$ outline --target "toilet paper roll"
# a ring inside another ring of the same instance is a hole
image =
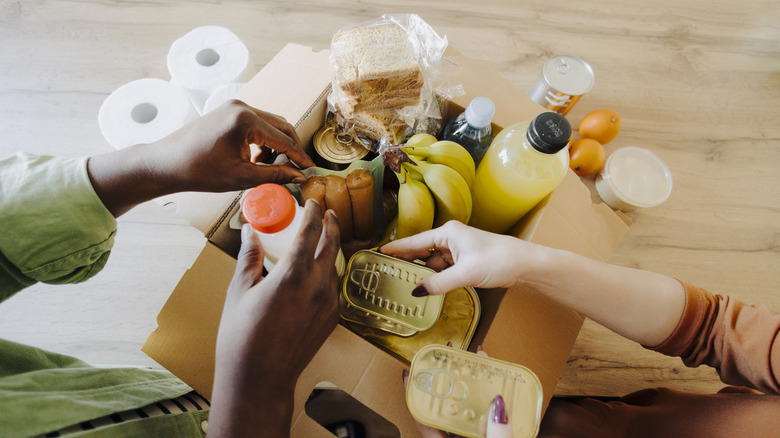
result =
[[[107,141],[117,149],[140,143],[151,143],[164,137],[199,117],[198,113],[184,91],[170,82],[153,78],[144,78],[123,85],[108,96],[100,107],[98,118],[100,128]]]
[[[211,94],[204,104],[203,113],[204,115],[212,111],[227,101],[235,97],[235,96],[243,87],[246,83],[229,83],[231,84],[226,84],[219,87]]]
[[[243,82],[248,82],[257,72],[250,59],[248,49],[236,35],[226,28],[219,26],[210,25],[196,28],[173,43],[167,57],[167,65],[172,78],[172,82],[186,90],[196,108],[202,113],[207,99],[217,88],[228,83]]]

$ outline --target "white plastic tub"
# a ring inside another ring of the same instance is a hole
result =
[[[650,151],[639,147],[630,146],[617,149],[608,157],[604,167],[597,176],[595,184],[597,191],[604,202],[617,210],[628,211],[638,208],[646,208],[658,206],[669,198],[672,188],[672,176],[667,166],[660,158]]]

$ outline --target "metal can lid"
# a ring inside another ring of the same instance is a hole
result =
[[[388,333],[395,337],[407,338],[418,333],[417,331],[386,319],[357,309],[346,302],[343,294],[339,294],[338,304],[339,304],[340,317],[345,321],[374,329],[381,332]]]
[[[543,74],[545,79],[550,86],[559,92],[573,96],[582,95],[590,91],[594,83],[594,73],[590,65],[582,59],[578,57],[569,55],[561,55],[548,59],[545,63],[543,69]]]
[[[361,159],[367,155],[369,151],[361,142],[357,140],[350,134],[337,132],[335,126],[331,124],[327,124],[318,131],[313,140],[313,144],[316,152],[324,159],[330,162],[340,164],[346,164]]]
[[[410,291],[424,278],[434,273],[432,269],[420,264],[399,259],[371,250],[362,250],[357,252],[350,258],[345,275],[342,281],[342,293],[347,303],[361,311],[371,314],[416,331],[425,331],[434,326],[441,314],[444,299],[444,295],[431,295],[423,297],[413,297]]]
[[[537,376],[527,367],[441,345],[429,345],[420,349],[412,360],[406,392],[406,403],[411,414],[419,423],[467,437],[484,437],[486,424],[493,399],[499,394],[504,399],[506,410],[511,421],[514,438],[536,437],[540,425],[543,397],[542,386]]]

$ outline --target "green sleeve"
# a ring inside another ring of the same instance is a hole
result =
[[[0,302],[19,290],[36,282],[57,284],[82,282],[92,277],[103,268],[113,245],[117,227],[116,220],[103,204],[93,189],[87,173],[87,158],[69,159],[19,153],[13,156],[0,160]]]

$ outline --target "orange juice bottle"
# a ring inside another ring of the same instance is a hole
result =
[[[567,146],[572,134],[571,126],[562,115],[552,112],[546,112],[539,115],[531,121],[514,124],[501,131],[494,139],[477,170],[472,192],[473,202],[473,210],[469,225],[485,230],[503,234],[554,189],[563,179],[568,169],[569,156]]]

